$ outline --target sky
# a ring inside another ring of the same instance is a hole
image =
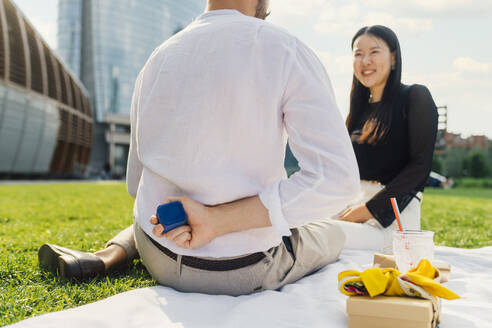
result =
[[[492,140],[492,0],[414,0],[404,1],[382,0],[271,0],[271,15],[267,20],[284,28],[314,50],[325,66],[332,83],[341,113],[345,117],[348,112],[350,90],[352,78],[352,53],[350,47],[351,38],[359,28],[368,25],[379,24],[388,26],[395,31],[399,38],[402,51],[403,68],[402,81],[407,84],[422,84],[428,87],[437,105],[448,107],[448,131],[461,134],[465,137],[471,135],[486,135]],[[13,0],[52,48],[56,50],[57,16],[57,0]]]

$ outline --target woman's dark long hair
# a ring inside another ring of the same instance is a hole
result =
[[[387,80],[382,96],[380,105],[377,108],[369,117],[362,128],[362,133],[358,140],[359,143],[375,144],[384,138],[387,134],[391,126],[393,109],[395,106],[399,106],[401,81],[401,73],[402,65],[400,45],[396,34],[390,29],[384,26],[376,25],[363,27],[359,30],[352,39],[351,45],[352,49],[357,38],[364,34],[369,34],[383,40],[387,45],[396,58]],[[350,98],[350,110],[346,122],[349,133],[353,131],[354,125],[360,118],[367,106],[370,95],[370,90],[359,82],[354,73]]]

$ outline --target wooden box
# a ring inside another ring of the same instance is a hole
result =
[[[365,296],[351,296],[347,298],[348,327],[351,328],[429,328],[435,327],[437,320],[433,320],[434,313],[431,301],[423,299],[407,297],[395,297],[379,296],[372,298]]]

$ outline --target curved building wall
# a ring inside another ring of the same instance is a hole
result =
[[[21,175],[79,175],[84,173],[89,162],[93,130],[93,121],[87,93],[79,81],[61,62],[53,53],[16,6],[9,0],[0,0],[0,176]]]

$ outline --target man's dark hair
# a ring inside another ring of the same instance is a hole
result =
[[[270,15],[270,11],[268,11],[268,1],[266,0],[258,0],[258,5],[257,3],[255,17],[263,20]]]

